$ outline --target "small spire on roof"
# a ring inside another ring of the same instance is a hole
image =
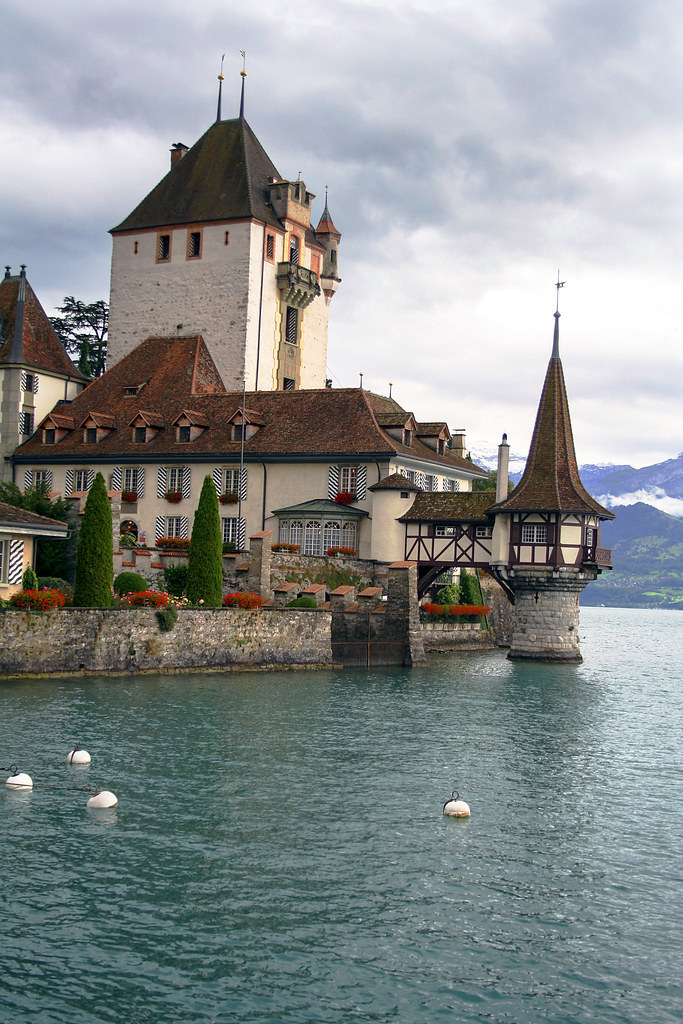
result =
[[[7,279],[11,277],[11,266],[6,264],[5,269],[5,279]]]
[[[243,66],[240,75],[242,79],[241,88],[240,111],[239,115],[240,119],[244,119],[245,80],[247,76],[246,67],[246,52],[243,50],[240,51],[243,61]]]
[[[555,286],[557,290],[557,299],[556,310],[554,314],[555,322],[553,342],[553,348],[551,358],[555,358],[559,359],[559,319],[561,314],[559,312],[559,289],[565,286],[566,281],[560,281],[559,268],[558,271],[558,277]]]
[[[223,54],[221,60],[221,66],[219,75],[217,76],[219,83],[217,107],[217,112],[216,121],[217,123],[221,121],[222,84],[224,80],[223,69],[225,54]]]

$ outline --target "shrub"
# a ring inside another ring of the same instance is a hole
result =
[[[23,574],[22,581],[22,588],[24,591],[31,590],[38,590],[39,588],[38,578],[35,572],[31,566],[27,566]]]
[[[263,601],[260,595],[250,592],[238,592],[234,593],[229,593],[224,596],[221,603],[225,607],[238,607],[244,609],[253,609],[262,607]]]
[[[277,552],[288,552],[295,553],[300,551],[300,545],[296,544],[289,543],[283,542],[278,542],[272,546],[272,551]]]
[[[184,563],[172,563],[164,568],[164,579],[167,591],[173,596],[178,597],[182,596],[185,590],[188,571],[188,566]]]
[[[40,576],[38,579],[38,589],[42,590],[51,589],[57,590],[64,594],[67,600],[67,604],[71,603],[73,596],[73,589],[67,581],[58,577]]]
[[[160,632],[167,632],[172,630],[177,620],[178,616],[177,608],[172,604],[159,608],[155,613]]]
[[[440,588],[436,595],[437,603],[443,605],[455,605],[459,603],[460,599],[460,588],[456,585],[450,584]]]
[[[309,595],[302,595],[288,603],[285,607],[292,608],[316,608],[318,607],[316,599]]]
[[[74,605],[81,607],[103,607],[110,606],[112,602],[113,566],[113,546],[111,509],[103,474],[98,472],[88,494],[85,506],[77,548],[74,593]]]
[[[133,533],[125,532],[120,535],[119,543],[122,548],[134,548],[137,544],[137,538]]]
[[[186,592],[190,602],[197,603],[201,600],[206,606],[217,607],[221,606],[222,588],[222,542],[220,518],[215,485],[211,476],[207,475],[204,480],[196,513],[194,519],[189,554]]]
[[[235,542],[229,541],[222,544],[222,553],[225,554],[233,553],[236,551],[236,547]]]
[[[23,590],[12,595],[9,599],[9,606],[21,609],[27,609],[45,611],[63,607],[66,603],[66,599],[64,594],[57,590],[45,589],[47,590]]]
[[[156,547],[165,550],[188,553],[190,546],[190,540],[186,538],[174,537],[160,537],[155,542]]]
[[[475,604],[481,600],[481,593],[477,578],[463,568],[460,573],[460,599],[463,604]]]
[[[140,592],[148,589],[149,585],[147,581],[139,574],[131,571],[125,571],[118,574],[114,580],[113,587],[116,594],[121,595],[132,593]]]
[[[121,596],[120,603],[122,607],[155,607],[153,608],[166,607],[169,603],[169,594],[149,589],[138,592],[130,593]]]

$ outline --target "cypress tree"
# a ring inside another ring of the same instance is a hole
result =
[[[201,599],[206,606],[220,606],[222,601],[222,542],[219,509],[216,490],[212,477],[207,475],[204,480],[196,513],[194,519],[189,553],[186,594],[190,602],[198,604]]]
[[[104,607],[112,605],[113,558],[112,515],[104,477],[98,472],[88,494],[85,506],[77,547],[73,604],[82,607]]]

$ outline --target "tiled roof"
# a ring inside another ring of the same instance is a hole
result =
[[[14,526],[26,529],[33,529],[39,533],[49,530],[66,536],[69,528],[67,523],[40,515],[0,501],[0,527],[10,529]]]
[[[161,458],[186,459],[207,457],[238,459],[242,443],[234,437],[232,419],[245,401],[251,423],[263,425],[244,442],[245,459],[330,456],[402,457],[432,462],[434,472],[449,470],[484,476],[486,472],[450,452],[441,457],[415,437],[410,448],[393,439],[376,423],[375,408],[385,406],[385,398],[360,389],[309,389],[293,391],[226,392],[212,363],[211,393],[206,393],[207,377],[197,380],[196,365],[211,362],[202,338],[149,338],[94,382],[68,405],[59,405],[59,415],[69,414],[81,424],[93,410],[117,420],[119,426],[95,445],[84,443],[81,431],[74,431],[54,446],[44,446],[39,432],[16,450],[17,460],[50,462],[76,458],[86,461],[109,461],[123,458],[154,462]],[[154,438],[142,444],[134,442],[130,422],[143,409],[153,408],[171,426],[182,414],[206,428],[194,442],[177,441],[174,429],[161,429]],[[125,396],[122,382],[143,379],[148,381],[140,396]]]
[[[326,198],[324,209],[316,229],[316,234],[320,235],[323,234],[332,235],[339,239],[341,238],[341,234],[335,226],[329,211],[328,204]]]
[[[421,488],[401,474],[397,473],[393,473],[384,478],[377,483],[369,487],[369,491],[388,490],[396,490],[420,492]]]
[[[274,510],[272,514],[279,515],[283,514],[304,515],[308,514],[321,515],[333,515],[343,518],[352,518],[360,516],[366,517],[370,514],[365,510],[343,503],[339,503],[326,499],[313,499],[308,501]]]
[[[417,495],[411,508],[399,520],[403,522],[412,521],[432,521],[441,522],[458,521],[485,522],[495,499],[495,491],[478,491],[476,492],[423,492]]]
[[[443,430],[450,434],[446,422],[425,423],[419,422],[416,424],[418,436],[427,437],[438,437]]]
[[[0,282],[0,364],[16,363],[80,381],[86,380],[70,360],[34,292],[22,271],[21,275],[4,277]]]
[[[111,233],[183,224],[253,218],[278,227],[282,227],[269,202],[268,181],[273,178],[280,179],[280,175],[244,118],[215,122],[131,213]]]
[[[507,499],[495,506],[495,511],[563,511],[597,515],[603,518],[614,519],[614,513],[600,505],[585,489],[580,479],[574,445],[567,394],[559,351],[559,313],[556,313],[553,349],[540,400],[528,458],[522,478]]]

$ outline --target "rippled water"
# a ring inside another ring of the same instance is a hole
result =
[[[582,611],[583,666],[512,665],[498,652],[435,656],[427,669],[212,675],[10,682],[0,684],[0,764],[16,763],[35,777],[32,793],[1,791],[0,1022],[91,1024],[95,1022],[282,1022],[576,1022],[680,1023],[683,1013],[681,986],[681,705],[683,614],[591,608]],[[95,784],[116,791],[119,809],[94,814],[85,809],[87,794],[75,788]],[[467,822],[443,818],[441,805],[455,786],[473,809]],[[69,768],[64,760],[76,740],[94,757],[90,769]]]

